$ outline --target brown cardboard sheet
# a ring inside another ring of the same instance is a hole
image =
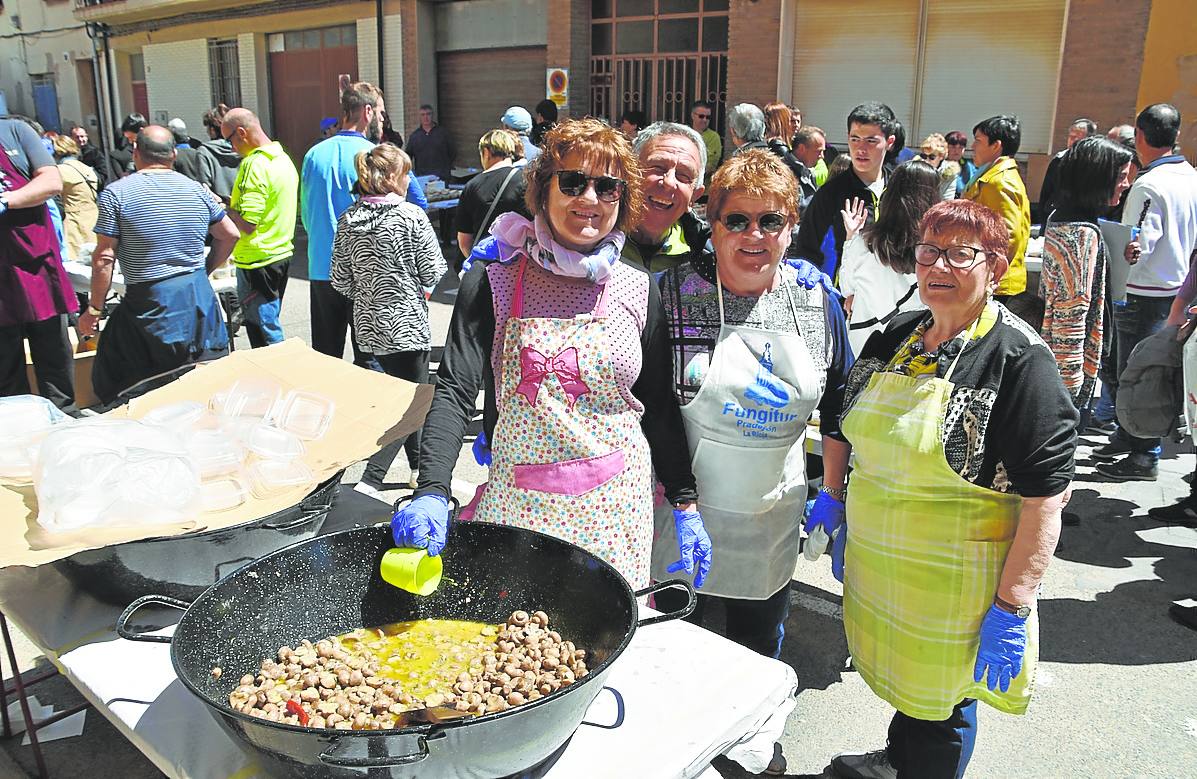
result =
[[[33,487],[0,486],[0,568],[13,565],[35,566],[65,558],[79,551],[147,538],[179,535],[234,526],[294,506],[319,483],[355,462],[367,458],[381,447],[420,428],[431,404],[434,387],[404,381],[317,353],[297,338],[265,348],[239,351],[204,366],[109,413],[113,416],[139,418],[153,409],[188,399],[206,404],[215,393],[228,389],[238,378],[259,377],[275,379],[285,391],[305,390],[331,397],[336,405],[332,424],[322,440],[305,442],[306,450],[303,460],[316,476],[312,483],[281,490],[263,498],[252,495],[239,507],[227,511],[202,513],[193,521],[177,525],[80,531],[67,534],[46,533],[36,521],[37,503]]]

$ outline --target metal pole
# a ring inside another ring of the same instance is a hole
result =
[[[375,0],[376,14],[377,77],[379,90],[385,92],[384,57],[384,48],[385,40],[383,24],[384,23],[383,0]]]
[[[115,78],[114,65],[109,42],[109,28],[103,24],[98,24],[97,28],[102,32],[107,81],[108,85],[108,98],[111,121],[113,126],[111,141],[115,149],[117,130],[120,125],[117,115],[115,96]]]
[[[88,23],[87,32],[92,44],[93,54],[93,87],[97,109],[97,116],[99,124],[100,147],[106,155],[110,150],[111,142],[108,132],[108,123],[105,119],[106,109],[102,95],[104,91],[102,87],[105,74],[101,71],[99,50],[96,38],[97,33],[93,24]]]

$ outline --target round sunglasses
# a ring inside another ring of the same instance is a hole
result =
[[[787,222],[786,216],[777,212],[768,212],[756,217],[755,223],[763,233],[774,234],[781,232]],[[753,218],[743,213],[733,212],[723,216],[720,221],[728,231],[736,233],[747,231],[754,222]]]
[[[595,194],[599,200],[610,203],[618,202],[622,197],[626,189],[626,182],[622,179],[606,175],[593,177],[586,175],[582,170],[562,170],[556,172],[558,189],[563,195],[574,197],[582,195],[591,183],[593,183]]]

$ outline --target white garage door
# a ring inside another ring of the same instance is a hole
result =
[[[926,134],[957,129],[969,134],[977,122],[998,113],[1019,115],[1022,123],[1022,153],[1044,153],[1049,149],[1065,17],[1065,0],[1007,0],[997,6],[989,0],[867,0],[797,0],[794,42],[793,102],[802,109],[805,122],[823,127],[832,143],[846,143],[845,118],[853,106],[869,99],[889,104],[907,129],[907,144],[915,147]]]

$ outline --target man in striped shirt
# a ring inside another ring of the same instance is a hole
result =
[[[110,317],[101,338],[93,372],[93,383],[97,396],[108,404],[123,390],[144,379],[199,360],[213,359],[227,353],[228,337],[217,299],[208,279],[208,273],[226,262],[239,234],[217,199],[200,185],[173,170],[176,146],[172,133],[164,127],[149,125],[137,133],[133,156],[136,172],[109,185],[98,199],[97,246],[92,257],[92,276],[89,305],[78,321],[80,335],[94,335],[110,288],[115,263],[119,263],[126,287],[125,297]],[[210,232],[212,239],[210,252],[205,260],[203,243]]]
[[[225,115],[220,133],[243,158],[232,192],[228,214],[242,235],[233,250],[234,263],[237,269],[237,285],[251,347],[258,347],[281,342],[284,336],[279,317],[293,250],[293,239],[299,198],[299,176],[295,166],[279,142],[268,138],[255,114],[246,109],[234,108]]]

